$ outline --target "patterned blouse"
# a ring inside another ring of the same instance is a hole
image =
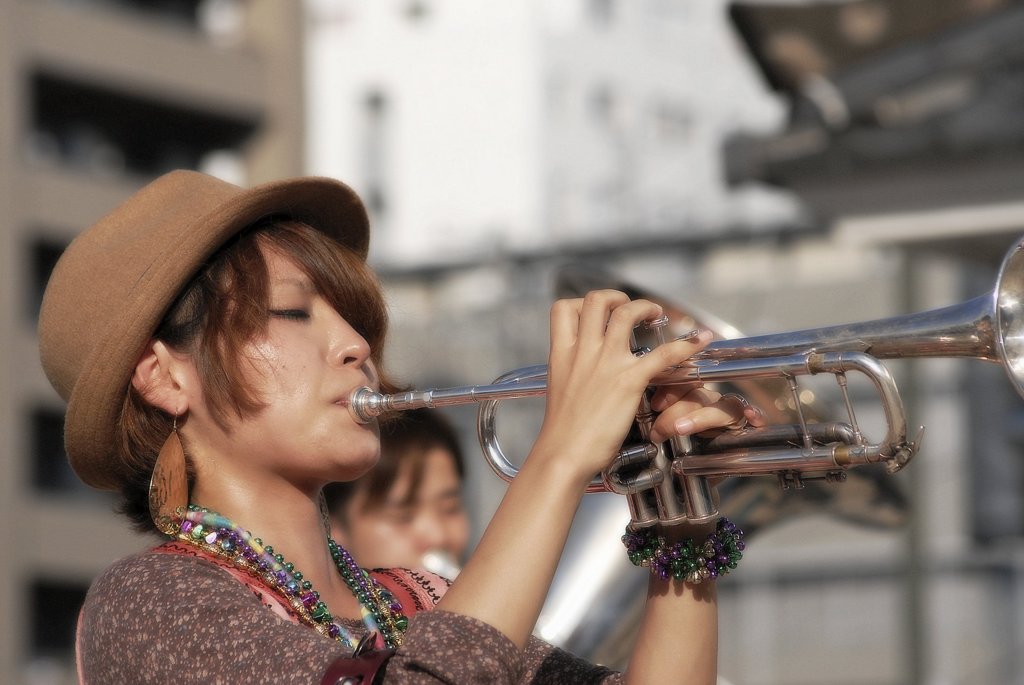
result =
[[[344,652],[340,644],[289,618],[269,597],[208,559],[185,554],[172,554],[158,548],[126,558],[109,567],[90,588],[80,619],[78,639],[79,676],[85,685],[195,683],[307,683],[319,685],[328,669]],[[621,683],[621,675],[573,656],[533,637],[522,652],[496,628],[470,617],[441,610],[415,612],[410,620],[403,644],[386,665],[382,684],[471,683],[529,683],[534,684]],[[420,586],[407,589],[420,609],[430,609],[448,587],[442,579],[402,571],[391,578]],[[360,638],[367,630],[360,621],[345,621],[345,627]]]

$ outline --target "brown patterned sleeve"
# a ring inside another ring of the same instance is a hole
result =
[[[505,651],[513,646],[501,633],[489,625],[460,615],[447,614],[440,630],[424,630],[423,645],[417,645],[416,653],[430,655],[432,660],[436,657],[437,664],[427,666],[403,655],[407,667],[423,668],[440,677],[451,677],[460,672],[466,679],[451,682],[480,682],[471,678],[484,677],[483,682],[512,682],[534,685],[600,684],[613,685],[623,682],[621,674],[604,667],[595,665],[533,637],[524,652],[515,657]],[[402,592],[414,594],[414,587],[419,594],[419,600],[414,603],[417,611],[424,611],[437,603],[450,584],[446,579],[432,574],[402,569],[376,569],[372,574],[399,596],[406,597]],[[474,661],[473,645],[493,645],[495,654],[500,655],[498,661],[484,665],[483,671],[470,673],[463,664]],[[440,643],[432,647],[428,644],[440,638]],[[492,673],[487,670],[491,665],[498,670]],[[446,615],[444,611],[434,611],[438,615]],[[460,658],[463,653],[470,656]]]
[[[531,638],[524,653],[524,664],[522,682],[532,685],[560,685],[566,683],[581,685],[618,685],[624,682],[622,674],[602,666],[593,664],[566,651],[555,647],[537,638]]]
[[[411,629],[405,644],[390,661],[387,672],[390,677],[392,666],[402,669],[407,683],[482,683],[536,685],[619,685],[624,682],[622,674],[602,666],[595,665],[534,637],[521,653],[510,640],[492,626],[472,618],[440,610],[415,615],[413,620],[421,630],[414,635]]]
[[[404,643],[387,665],[385,683],[390,684],[397,671],[407,678],[396,682],[421,684],[434,683],[492,683],[496,685],[511,685],[519,682],[522,665],[521,653],[511,641],[495,628],[474,618],[436,609],[431,611],[416,614],[411,621]]]

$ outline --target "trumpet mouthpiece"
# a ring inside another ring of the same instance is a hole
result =
[[[385,396],[373,390],[367,386],[362,386],[352,392],[348,400],[347,405],[352,416],[359,424],[367,424],[385,411]]]

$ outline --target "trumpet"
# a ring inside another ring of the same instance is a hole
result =
[[[1024,304],[1024,241],[1021,237],[1004,256],[994,287],[987,293],[960,304],[919,313],[849,324],[712,342],[685,363],[667,369],[650,381],[652,386],[783,379],[799,412],[796,423],[730,430],[707,440],[678,437],[658,446],[647,440],[654,417],[647,395],[641,400],[633,433],[638,440],[623,447],[588,487],[588,492],[612,491],[627,496],[633,528],[714,520],[718,515],[709,478],[776,475],[784,488],[800,487],[805,480],[844,481],[848,468],[882,463],[891,474],[901,470],[919,450],[923,427],[909,440],[907,418],[895,379],[881,360],[930,357],[971,358],[1001,364],[1014,388],[1024,397]],[[536,365],[507,372],[490,384],[382,394],[363,387],[351,394],[349,408],[356,420],[366,422],[385,412],[479,403],[478,433],[486,460],[498,476],[510,481],[519,471],[502,450],[496,436],[496,415],[500,401],[546,394],[547,365]],[[798,376],[833,374],[843,397],[848,420],[819,423],[808,422],[800,410]],[[847,373],[860,373],[874,385],[886,419],[886,434],[875,442],[867,438],[858,424],[848,392]],[[634,353],[641,354],[666,341],[667,317],[639,325],[633,336]]]

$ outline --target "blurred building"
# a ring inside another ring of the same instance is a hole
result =
[[[485,4],[467,1],[374,3],[342,0],[311,0],[309,170],[347,180],[367,199],[375,217],[370,259],[387,280],[397,334],[389,353],[396,368],[427,372],[435,381],[477,381],[520,363],[535,363],[545,357],[547,309],[553,296],[555,263],[573,259],[607,264],[609,258],[630,271],[669,276],[668,289],[683,287],[693,276],[679,271],[679,258],[692,261],[710,240],[800,231],[799,209],[787,193],[765,190],[762,183],[727,189],[719,151],[724,138],[737,130],[766,133],[780,126],[785,108],[764,91],[717,2],[586,2],[579,0]]]
[[[1004,0],[922,0],[726,3],[722,0],[556,0],[492,4],[455,0],[307,0],[306,4],[268,0],[0,0],[0,246],[4,365],[0,367],[0,431],[3,457],[0,610],[0,683],[72,682],[69,653],[77,607],[91,578],[112,559],[146,544],[111,513],[114,499],[78,487],[61,450],[61,406],[36,363],[35,316],[48,271],[72,236],[154,175],[175,167],[197,167],[245,184],[307,171],[338,176],[358,188],[374,212],[373,262],[387,283],[394,321],[390,369],[417,385],[479,383],[546,356],[547,309],[568,266],[590,275],[589,284],[631,285],[684,309],[696,305],[753,334],[898,314],[957,302],[990,289],[1003,253],[1024,226],[1021,8]],[[738,684],[1020,683],[1024,642],[1022,404],[994,363],[925,361],[895,365],[913,423],[928,425],[921,455],[893,481],[908,510],[893,511],[894,498],[857,480],[833,489],[783,493],[771,484],[743,499],[761,514],[743,568],[722,583],[722,674]],[[587,497],[540,630],[547,638],[587,648],[614,664],[631,633],[613,631],[642,592],[643,574],[626,566],[616,537],[626,515],[623,501]],[[504,488],[474,461],[474,511],[485,520]],[[508,451],[523,454],[533,434],[509,407]],[[309,57],[307,115],[300,69]],[[868,407],[860,418],[872,430],[880,417]],[[469,432],[473,411],[456,413]]]
[[[79,232],[152,177],[174,168],[199,168],[243,184],[300,173],[303,165],[302,17],[300,4],[271,0],[0,0],[0,213],[1,345],[5,358],[0,370],[0,445],[4,474],[0,481],[0,549],[0,683],[74,683],[71,649],[77,609],[93,576],[113,559],[151,542],[130,535],[125,520],[113,515],[114,498],[86,490],[71,473],[62,450],[62,403],[48,385],[37,362],[35,323],[46,278],[63,248]]]
[[[312,171],[346,178],[369,199],[376,218],[372,258],[384,277],[394,310],[390,368],[417,385],[483,383],[511,368],[544,361],[548,306],[566,266],[592,271],[590,284],[630,285],[686,308],[696,305],[749,333],[767,333],[883,317],[953,304],[991,290],[1003,255],[1023,228],[1020,3],[995,0],[771,2],[564,0],[483,5],[452,0],[381,3],[315,0],[316,31],[310,35]],[[996,363],[933,360],[893,363],[912,423],[928,426],[920,456],[886,488],[862,480],[823,490],[757,492],[740,504],[756,504],[758,529],[741,572],[722,583],[722,675],[748,685],[1021,682],[1024,615],[1020,536],[1024,522],[1019,399]],[[584,632],[602,660],[620,660],[630,632],[615,633],[636,576],[624,576],[614,528],[623,522],[585,498],[582,528],[610,527],[568,549],[540,629],[543,635],[577,648]],[[481,467],[476,509],[483,521],[502,493]],[[866,431],[878,430],[882,419],[868,389],[853,388]],[[524,454],[533,432],[514,429],[504,446]],[[472,409],[462,423],[471,434]]]
[[[821,252],[834,268],[844,268],[841,256],[863,250],[887,257],[899,307],[908,312],[961,301],[993,290],[1003,258],[1024,230],[1024,3],[1005,0],[904,0],[826,3],[736,2],[730,16],[770,87],[790,105],[787,124],[771,136],[734,136],[726,146],[725,163],[733,182],[757,180],[793,190],[831,235]],[[896,367],[914,419],[928,426],[919,459],[901,476],[910,496],[909,525],[889,563],[864,565],[864,555],[853,555],[828,570],[833,576],[807,583],[807,566],[777,557],[767,577],[738,583],[743,601],[756,600],[755,614],[736,609],[763,653],[786,653],[815,642],[833,664],[856,664],[864,679],[835,678],[829,682],[1008,683],[1024,680],[1020,648],[1024,638],[1024,447],[1020,428],[1024,405],[996,364],[923,362]],[[748,682],[816,682],[799,678],[801,666],[746,658]],[[981,320],[978,333],[1013,325],[1020,275],[1006,273],[999,320]],[[801,621],[798,613],[811,607],[801,587],[830,597],[814,621]],[[1016,332],[1004,345],[1014,367]],[[869,617],[889,614],[888,622],[874,624]],[[795,548],[816,557],[813,544]]]

